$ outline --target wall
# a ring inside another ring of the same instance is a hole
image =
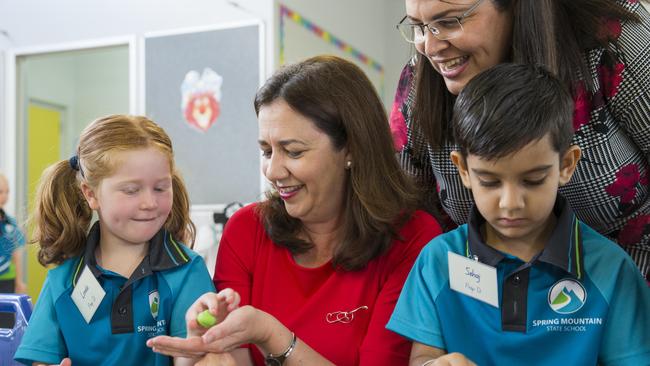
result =
[[[74,82],[77,86],[76,101],[76,109],[69,120],[76,126],[69,131],[75,131],[77,136],[67,136],[66,147],[70,148],[77,145],[78,133],[91,121],[100,116],[119,113],[128,113],[129,95],[124,91],[128,89],[129,82],[128,61],[128,47],[123,47],[114,47],[103,49],[95,49],[92,53],[82,54],[77,57],[74,78]],[[71,149],[64,153],[72,153]]]
[[[116,0],[108,2],[77,0],[63,0],[55,2],[46,2],[39,0],[0,0],[0,53],[10,50],[21,53],[40,52],[46,48],[98,39],[114,38],[132,35],[141,36],[148,32],[193,27],[200,27],[258,19],[262,19],[268,26],[273,3],[269,0],[237,0],[237,2],[224,0],[189,0],[185,1],[165,0]],[[7,170],[6,167],[12,165],[3,146],[10,146],[4,140],[5,136],[9,136],[7,122],[13,125],[15,121],[5,121],[5,107],[0,112],[0,170]],[[9,66],[5,65],[0,71],[2,84],[0,95],[3,104],[8,96],[5,89],[5,69]],[[86,103],[98,103],[91,90],[88,94],[78,93],[79,98],[85,98]],[[83,78],[94,70],[76,70],[75,78]],[[82,120],[88,119],[82,109],[70,116]],[[8,207],[8,212],[15,213],[13,205],[16,197],[12,195]],[[15,186],[15,171],[6,171],[11,183]],[[267,57],[267,69],[271,70],[273,58]],[[267,35],[271,46],[271,37]]]
[[[76,0],[61,0],[54,2],[38,0],[0,0],[0,20],[1,28],[9,32],[11,40],[0,43],[0,47],[40,45],[106,37],[174,28],[180,28],[244,20],[254,18],[265,18],[270,9],[270,2],[262,0],[237,0],[241,7],[235,6],[225,0],[189,0],[185,1],[169,0],[115,0],[108,2]],[[248,12],[244,9],[255,9]]]
[[[74,102],[77,95],[77,91],[75,85],[71,81],[75,79],[75,68],[72,62],[73,56],[64,54],[59,55],[49,55],[45,56],[35,55],[30,57],[19,63],[19,74],[28,77],[22,77],[25,88],[22,99],[26,102],[32,101],[50,104],[58,107],[62,107],[66,109],[65,114],[67,120],[71,120],[75,113]],[[18,111],[18,115],[22,115],[28,105],[20,105],[22,111]],[[69,142],[67,136],[64,136],[64,141],[62,141],[64,146]],[[17,145],[19,149],[23,148],[21,143]]]
[[[387,71],[385,80],[387,92],[385,102],[386,106],[392,106],[394,95],[402,69],[415,52],[415,48],[410,44],[405,41],[396,28],[397,24],[405,14],[405,8],[404,1],[388,1],[386,11],[386,23],[389,26],[384,29],[385,33],[384,37],[386,46],[385,67]]]
[[[82,40],[138,34],[152,31],[210,25],[254,19],[262,19],[266,25],[267,53],[273,57],[267,57],[267,74],[271,72],[277,64],[276,36],[278,31],[275,26],[277,19],[274,3],[280,2],[299,12],[324,28],[332,30],[339,37],[380,62],[385,68],[385,79],[386,101],[391,102],[399,73],[409,53],[408,45],[402,41],[394,26],[404,13],[404,2],[399,0],[332,0],[328,1],[306,0],[190,0],[183,1],[171,0],[117,0],[106,2],[75,0],[61,0],[54,2],[46,2],[39,0],[0,0],[0,30],[8,31],[8,37],[0,34],[0,52],[9,48],[14,48],[71,42]]]
[[[276,46],[277,38],[277,0],[136,0],[116,0],[109,2],[78,0],[60,0],[52,3],[39,0],[0,0],[0,53],[9,49],[22,50],[50,45],[133,35],[142,35],[147,32],[230,23],[255,19],[264,21],[266,32],[266,75],[270,74],[278,63]],[[326,2],[314,0],[288,0],[283,2],[309,19],[325,28],[333,30],[339,37],[375,59],[385,67],[385,86],[384,101],[390,106],[400,70],[408,56],[408,47],[393,27],[403,14],[403,0],[331,0]],[[0,145],[5,126],[4,113],[0,113]],[[8,164],[0,148],[0,171]],[[85,121],[88,117],[81,110],[73,116]],[[5,91],[0,90],[0,108],[6,99]],[[78,94],[87,97],[87,103],[96,103],[91,94]],[[0,80],[3,84],[5,76],[3,71]]]
[[[100,116],[117,113],[128,113],[128,66],[128,46],[118,46],[97,49],[50,54],[25,56],[26,61],[20,63],[21,69],[28,75],[24,99],[47,103],[66,108],[66,120],[71,126],[64,130],[68,133],[62,137],[63,156],[69,155],[76,144],[79,132],[91,121]]]
[[[392,103],[400,72],[409,57],[411,51],[409,45],[403,41],[395,26],[404,14],[404,2],[400,0],[357,0],[353,1],[343,0],[315,1],[293,0],[279,0],[278,2],[285,5],[302,16],[380,63],[384,68],[384,85],[383,100],[388,110]],[[275,61],[279,63],[279,50],[275,49]],[[324,42],[314,38],[311,42]],[[278,42],[276,32],[276,43]]]

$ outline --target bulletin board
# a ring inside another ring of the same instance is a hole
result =
[[[213,29],[146,35],[144,41],[144,95],[146,115],[163,127],[170,136],[173,142],[177,167],[183,175],[192,204],[212,204],[234,202],[251,202],[260,199],[260,155],[257,140],[257,122],[253,105],[254,96],[263,79],[263,34],[259,22],[229,26]],[[216,112],[217,118],[208,124],[205,118],[190,123],[192,113],[188,114],[187,81],[193,78],[196,85],[219,85],[208,89],[217,91],[206,105],[209,111]]]
[[[280,65],[296,62],[312,56],[326,54],[338,56],[353,62],[362,69],[375,87],[382,100],[384,96],[384,69],[382,65],[359,49],[295,11],[283,4],[279,4],[280,29],[279,34],[279,55]]]

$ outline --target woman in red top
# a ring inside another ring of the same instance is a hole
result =
[[[159,352],[198,358],[207,352],[220,353],[206,357],[205,363],[218,364],[226,359],[239,365],[408,365],[410,342],[385,329],[408,272],[422,247],[442,231],[436,221],[426,213],[414,210],[416,197],[394,154],[387,117],[374,88],[360,69],[351,63],[336,57],[315,57],[279,70],[257,93],[255,103],[259,121],[259,143],[263,158],[262,171],[272,187],[267,200],[241,209],[229,220],[221,241],[214,280],[220,294],[205,294],[188,312],[188,327],[196,327],[196,314],[207,308],[223,320],[200,337],[185,340],[161,337],[150,344]]]

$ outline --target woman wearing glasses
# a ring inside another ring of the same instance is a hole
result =
[[[575,101],[573,124],[576,132],[573,142],[581,147],[583,155],[572,181],[561,189],[580,219],[620,244],[630,253],[646,278],[650,281],[650,162],[650,14],[636,0],[406,0],[406,15],[397,26],[406,40],[414,45],[417,52],[402,72],[391,116],[391,128],[403,168],[418,179],[425,189],[426,209],[439,215],[446,228],[466,222],[472,201],[470,192],[464,188],[449,156],[455,145],[450,136],[449,122],[455,97],[472,78],[482,71],[504,61],[541,64],[557,74],[571,91]]]

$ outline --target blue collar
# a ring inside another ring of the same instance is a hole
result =
[[[189,262],[189,257],[183,248],[183,246],[174,240],[171,234],[162,228],[149,242],[148,254],[143,259],[123,287],[125,287],[138,280],[149,275],[154,271],[161,271],[177,267]],[[83,254],[76,265],[73,274],[72,283],[75,287],[84,265],[88,267],[96,278],[99,278],[102,272],[98,267],[95,256],[95,251],[100,239],[100,226],[98,221],[91,228],[87,237],[85,249]]]
[[[557,217],[557,223],[549,239],[541,253],[532,259],[531,263],[537,261],[544,262],[555,266],[571,274],[578,279],[582,278],[584,265],[583,255],[582,236],[578,220],[566,200],[558,194],[554,207],[553,212]],[[466,245],[466,256],[494,267],[504,258],[504,254],[485,243],[480,230],[485,220],[474,205],[471,211],[468,223],[468,239]]]

